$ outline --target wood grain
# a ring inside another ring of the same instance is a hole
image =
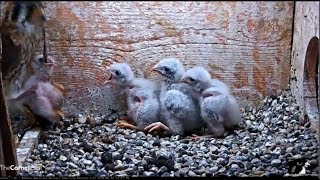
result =
[[[165,57],[173,56],[179,58],[187,68],[198,65],[208,69],[213,77],[217,77],[226,82],[233,90],[239,100],[240,104],[250,104],[257,106],[263,97],[280,92],[288,86],[290,71],[290,58],[293,12],[293,2],[172,2],[102,2],[46,2],[45,12],[49,20],[47,34],[48,54],[56,58],[58,64],[55,70],[54,77],[55,81],[64,85],[67,91],[66,111],[75,113],[91,109],[99,113],[107,113],[109,108],[123,110],[124,102],[118,103],[119,96],[114,96],[114,91],[102,84],[108,75],[107,68],[111,63],[125,61],[131,64],[137,76],[145,75],[146,70]],[[156,78],[155,74],[151,74],[150,78]]]
[[[318,127],[314,128],[319,132],[319,112],[320,110],[317,104],[316,95],[316,84],[313,80],[316,74],[316,66],[319,61],[316,54],[319,54],[319,11],[320,3],[317,1],[312,1],[304,3],[300,2],[296,2],[295,11],[295,16],[293,34],[292,56],[291,79],[291,87],[299,105],[301,107],[301,111],[306,114],[311,122],[316,121]],[[314,96],[315,98],[305,98],[308,96]],[[306,76],[310,76],[309,81],[307,80]],[[314,43],[318,44],[318,46],[312,45]],[[302,120],[304,115],[303,113],[301,118]],[[312,46],[316,46],[313,49]],[[308,84],[311,83],[312,85]]]

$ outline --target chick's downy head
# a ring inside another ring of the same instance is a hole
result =
[[[112,64],[109,69],[110,74],[109,77],[105,83],[107,84],[111,84],[115,85],[124,86],[128,85],[132,80],[134,78],[134,74],[130,66],[126,63],[114,63],[116,64]]]
[[[164,77],[172,81],[179,82],[180,79],[185,71],[185,69],[180,60],[179,60],[175,58],[165,58],[156,64],[152,69],[152,71],[156,71],[157,72]]]
[[[187,84],[192,87],[195,91],[200,92],[201,92],[209,86],[211,82],[211,76],[209,72],[205,69],[202,67],[193,67],[185,72],[180,81]]]
[[[32,65],[36,72],[38,72],[47,73],[50,77],[53,73],[53,69],[55,65],[55,61],[53,57],[49,56],[46,58],[41,54],[39,55],[37,55],[35,59],[32,63]]]

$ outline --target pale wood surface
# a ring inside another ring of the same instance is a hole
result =
[[[315,129],[319,131],[319,110],[318,110],[316,98],[304,98],[304,96],[312,96],[316,97],[316,83],[312,81],[315,74],[317,63],[320,60],[315,58],[317,53],[319,54],[319,11],[320,5],[319,1],[310,1],[308,2],[296,2],[295,10],[293,36],[292,54],[292,58],[291,79],[292,77],[291,85],[293,93],[296,97],[298,103],[301,108],[302,112],[308,112],[307,114],[311,122],[312,121],[316,121],[316,123],[312,125],[316,126]],[[310,74],[312,86],[309,84],[309,89],[304,89],[304,85],[306,86],[309,82],[303,82],[307,74]],[[306,73],[305,69],[305,65],[307,68],[307,58],[310,64]],[[310,50],[307,54],[308,49],[308,45]],[[311,60],[315,60],[315,62],[309,61]],[[317,49],[316,44],[318,44],[318,48]]]
[[[38,144],[38,142],[40,135],[40,129],[33,129],[26,132],[23,137],[19,143],[19,145],[16,151],[17,153],[18,165],[21,167],[24,165],[22,164],[31,154],[34,149]]]
[[[102,84],[108,75],[106,69],[111,63],[126,61],[131,64],[137,75],[144,75],[147,69],[163,58],[171,56],[179,58],[187,68],[196,65],[202,66],[210,70],[213,77],[217,77],[226,82],[233,90],[241,105],[258,105],[264,96],[280,92],[288,86],[290,71],[290,55],[292,35],[293,2],[178,2],[87,2],[73,2],[46,2],[46,13],[49,20],[47,34],[49,54],[56,58],[58,64],[55,70],[54,77],[55,81],[64,85],[67,91],[66,111],[73,113],[81,112],[85,109],[103,114],[108,112],[108,108],[124,110],[124,101],[117,102],[119,96],[113,96],[115,92]]]

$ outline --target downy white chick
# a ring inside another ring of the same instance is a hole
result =
[[[155,65],[152,70],[157,72],[165,78],[165,79],[161,84],[160,100],[161,110],[161,122],[154,123],[145,128],[146,131],[152,132],[156,130],[162,129],[166,130],[170,134],[175,134],[184,135],[193,131],[201,127],[200,107],[197,99],[193,98],[190,93],[192,89],[186,85],[179,82],[185,70],[182,64],[178,59],[174,58],[165,58]]]
[[[224,133],[226,129],[230,129],[239,123],[241,119],[241,112],[238,104],[234,96],[230,93],[230,89],[226,84],[221,81],[217,79],[212,79],[208,71],[201,67],[194,67],[186,72],[181,79],[181,81],[191,86],[196,93],[201,95],[199,100],[201,109],[201,115],[208,127],[211,133],[215,137],[221,137]]]
[[[62,91],[57,87],[51,83],[51,77],[55,63],[54,59],[49,56],[48,58],[44,59],[42,55],[38,55],[32,63],[35,70],[35,74],[28,79],[22,91],[14,97],[7,99],[11,111],[17,111],[21,112],[28,117],[28,122],[27,126],[33,127],[37,121],[41,126],[45,126],[49,124],[58,125],[61,129],[63,126],[62,120],[63,118],[63,114],[61,110],[63,103],[64,96]]]
[[[147,126],[159,120],[160,112],[160,106],[158,98],[157,99],[156,94],[152,89],[142,88],[138,88],[136,87],[129,90],[129,95],[127,100],[128,106],[128,116],[131,117],[133,121],[134,121],[137,128],[133,128],[135,129],[142,130]]]
[[[217,79],[212,79],[210,74],[205,68],[197,66],[190,69],[185,72],[180,81],[180,82],[188,84],[193,90],[195,97],[199,97],[200,94],[206,89],[210,87],[214,87],[217,86],[221,88],[221,90],[226,91],[224,92],[229,93],[230,91],[229,87],[223,82]]]
[[[157,87],[155,83],[150,80],[142,78],[135,78],[132,70],[130,66],[126,63],[115,63],[110,66],[110,75],[106,83],[110,84],[114,86],[122,88],[123,91],[126,95],[128,109],[127,112],[129,119],[122,117],[120,122],[119,122],[118,126],[122,128],[128,128],[132,129],[143,130],[144,126],[150,122],[155,122],[159,120],[159,108],[160,110],[158,99],[156,96],[157,92]],[[132,120],[134,125],[130,124]],[[154,112],[149,114],[148,111]],[[152,102],[154,104],[148,104]],[[143,114],[143,116],[139,116]]]
[[[226,129],[231,129],[235,126],[238,125],[241,119],[241,112],[238,104],[235,98],[231,94],[227,93],[219,87],[212,87],[203,91],[202,95],[201,108],[201,114],[213,136],[217,137],[221,137],[224,133]]]
[[[113,63],[109,68],[110,74],[108,80],[104,83],[110,85],[122,88],[124,91],[128,91],[129,89],[134,87],[143,88],[147,88],[152,89],[156,91],[157,90],[157,86],[156,85],[153,81],[143,78],[138,78],[134,77],[134,74],[130,66],[126,63]]]

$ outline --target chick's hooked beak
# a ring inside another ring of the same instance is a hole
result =
[[[43,70],[47,71],[47,72],[49,75],[49,77],[51,73],[52,74],[53,69],[52,69],[55,65],[55,63],[53,62],[55,62],[53,58],[49,56],[49,57],[46,58],[44,57],[40,59],[40,62],[43,62],[40,64],[42,64],[41,66]]]
[[[113,78],[113,74],[111,72],[108,78],[104,83],[105,84],[110,84]]]
[[[185,76],[183,76],[180,80],[180,82],[188,84],[190,83],[189,78]]]
[[[53,58],[49,56],[48,57],[44,59],[44,63],[48,64],[49,65],[54,65],[54,61],[55,62]]]
[[[211,92],[206,91],[202,93],[202,97],[205,98],[212,96],[213,96],[213,93]]]
[[[151,70],[156,72],[160,72],[161,71],[159,67],[156,65],[154,66],[153,66]]]
[[[161,72],[158,66],[156,65],[154,66],[150,69],[147,71],[147,75],[149,75],[153,72],[156,71],[154,72],[159,72],[160,73]]]

